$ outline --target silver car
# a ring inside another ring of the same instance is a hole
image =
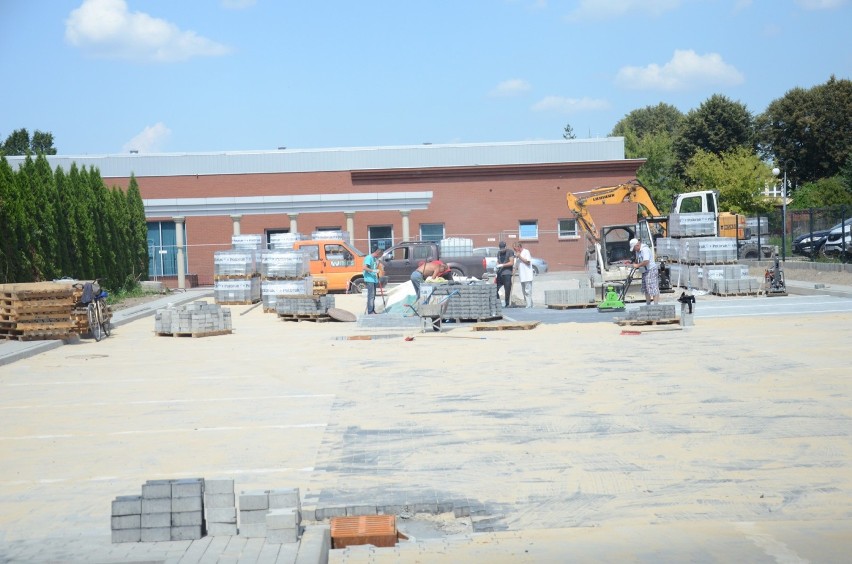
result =
[[[486,260],[486,271],[493,271],[497,263],[497,255],[499,248],[495,246],[493,247],[481,247],[473,249],[473,256],[484,257]],[[532,257],[531,262],[534,274],[534,275],[548,272],[548,264],[545,260],[536,257]]]
[[[849,224],[852,220],[848,220],[843,224],[839,224],[832,229],[827,235],[820,251],[825,256],[833,257],[841,255],[844,251],[848,254],[852,254],[852,225]]]

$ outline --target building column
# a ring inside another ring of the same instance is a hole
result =
[[[242,215],[230,215],[233,222],[233,235],[238,236],[241,234],[241,227],[240,223]]]
[[[350,239],[349,241],[350,245],[354,246],[355,235],[354,230],[354,220],[355,212],[344,212],[346,219],[346,230],[349,234]]]
[[[290,221],[290,233],[298,233],[298,227],[297,223],[298,213],[292,213],[288,214]]]
[[[184,237],[185,217],[181,216],[177,216],[172,218],[174,220],[176,228],[176,248],[177,270],[177,288],[180,290],[186,290],[185,277],[185,268]]]
[[[402,241],[410,241],[410,227],[409,222],[410,210],[400,210],[402,218]]]

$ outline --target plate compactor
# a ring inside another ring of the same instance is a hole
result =
[[[621,312],[625,311],[625,307],[624,300],[628,290],[633,280],[634,273],[637,271],[632,267],[622,285],[620,292],[616,292],[612,285],[608,286],[604,300],[597,305],[598,313]]]

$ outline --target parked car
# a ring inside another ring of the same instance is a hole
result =
[[[821,248],[820,253],[826,256],[838,256],[845,252],[847,254],[852,254],[852,217],[842,224],[838,224],[829,231],[825,238]]]
[[[488,271],[494,271],[497,261],[496,259],[499,248],[497,247],[482,247],[478,248],[474,248],[473,251],[474,256],[486,258],[486,267]],[[548,263],[543,259],[533,256],[531,261],[535,276],[536,275],[548,272]]]
[[[839,233],[842,224],[838,223],[831,228],[813,231],[813,233],[809,232],[804,233],[793,240],[792,247],[792,253],[796,255],[811,256],[818,254],[822,254],[822,248],[829,234],[836,229]],[[852,218],[845,220],[847,235],[852,225]]]

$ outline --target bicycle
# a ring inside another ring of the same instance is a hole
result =
[[[106,300],[108,296],[108,292],[100,287],[98,279],[93,282],[88,282],[81,284],[75,284],[74,286],[83,290],[81,301],[86,307],[89,332],[95,339],[97,343],[105,336],[111,336],[111,325],[108,316]],[[97,294],[95,290],[96,283],[98,285]]]

